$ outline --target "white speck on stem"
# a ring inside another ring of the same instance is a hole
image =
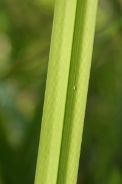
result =
[[[75,91],[77,89],[75,85],[74,88]]]

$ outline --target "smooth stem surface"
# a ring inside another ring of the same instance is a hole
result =
[[[76,6],[77,0],[57,0],[55,10],[53,30],[52,37],[51,47],[49,63],[47,81],[46,88],[46,92],[44,106],[42,124],[40,141],[36,173],[35,184],[56,184],[58,170],[61,142],[64,116],[66,100],[67,87],[68,83],[69,70],[73,37],[75,18],[76,10]]]

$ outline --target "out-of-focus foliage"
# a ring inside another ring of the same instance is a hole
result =
[[[54,0],[1,0],[0,3],[0,184],[34,184],[34,178],[37,155],[40,127],[43,105],[44,94],[48,60],[51,32],[53,16]],[[78,184],[122,184],[122,150],[121,146],[122,134],[122,63],[122,0],[100,0],[99,4],[93,58],[86,116],[81,155]]]
[[[49,51],[49,50],[53,14],[53,8],[42,5],[39,1],[21,0],[2,0],[0,3],[0,184],[34,184],[34,179],[36,160],[37,156],[38,144],[42,113],[45,84]]]

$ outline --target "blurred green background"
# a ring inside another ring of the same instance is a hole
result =
[[[34,179],[40,130],[43,104],[48,61],[52,26],[54,6],[54,0],[0,0],[0,184],[34,184]],[[95,38],[93,58],[90,83],[83,138],[80,165],[79,171],[78,184],[122,184],[122,98],[122,0],[100,0],[99,5]]]

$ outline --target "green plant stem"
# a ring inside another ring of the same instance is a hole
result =
[[[35,184],[75,184],[77,179],[78,166],[80,153],[80,147],[82,138],[83,124],[84,119],[88,85],[91,62],[93,43],[95,24],[96,13],[97,7],[97,0],[57,0],[56,3],[51,49],[48,73],[44,108],[40,142],[36,174]]]
[[[71,57],[71,53],[73,38],[74,27],[76,10],[76,0],[57,0],[55,8],[54,21],[52,37],[51,46],[50,57],[48,69],[48,74],[47,79],[46,90],[44,106],[42,124],[40,141],[38,157],[36,173],[35,184],[55,184],[57,179],[58,168],[59,162],[61,142],[63,125],[64,115],[65,111],[66,97],[68,81],[70,61]]]
[[[85,113],[86,102],[88,87],[89,77],[91,64],[91,60],[93,44],[95,25],[97,5],[97,0],[78,0],[76,15],[75,29],[74,33],[74,37],[72,49],[72,54],[70,68],[68,87],[67,95],[66,108],[65,112],[63,132],[62,137],[62,141],[60,157],[59,168],[57,180],[57,184],[76,184],[77,178],[78,169],[80,153],[80,149],[82,137],[84,117]]]

